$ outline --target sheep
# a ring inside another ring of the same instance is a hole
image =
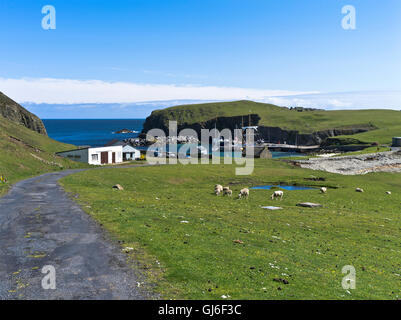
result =
[[[215,191],[214,191],[216,195],[218,195],[223,191],[223,187],[221,185],[217,184],[215,186]]]
[[[271,197],[272,200],[280,197],[280,200],[284,199],[283,198],[284,192],[282,191],[274,191],[274,192]]]
[[[364,193],[363,192],[365,191],[361,188],[356,188],[355,191],[358,192]]]
[[[386,194],[391,195],[392,194],[391,191],[386,191]]]
[[[242,189],[241,189],[238,195],[238,198],[241,199],[243,197],[247,198],[249,197],[249,193],[250,193],[248,188],[244,188]]]
[[[223,195],[233,196],[232,195],[232,190],[228,189],[226,189],[223,191]]]
[[[327,188],[325,187],[321,187],[320,190],[321,193],[327,193]]]

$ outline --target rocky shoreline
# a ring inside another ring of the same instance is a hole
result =
[[[384,152],[369,154],[323,158],[311,158],[307,160],[298,160],[293,162],[298,166],[314,170],[318,170],[345,175],[361,175],[373,172],[401,172],[401,151],[390,151],[388,152]]]

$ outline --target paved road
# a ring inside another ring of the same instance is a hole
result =
[[[126,264],[125,257],[118,246],[108,239],[105,233],[75,202],[70,199],[57,182],[60,178],[81,170],[69,170],[60,172],[45,174],[41,176],[18,182],[12,188],[9,193],[0,199],[0,299],[144,299],[149,297],[139,292],[138,287],[139,278],[135,271]],[[42,280],[45,275],[40,272],[45,264],[54,266],[56,273],[56,290],[42,288]]]

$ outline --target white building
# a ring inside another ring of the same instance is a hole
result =
[[[123,148],[123,159],[124,161],[135,160],[140,159],[140,151],[129,145],[124,145]]]
[[[82,162],[94,165],[101,165],[117,163],[121,163],[123,160],[123,146],[106,146],[108,147],[86,148],[78,149],[61,152],[55,153],[59,156],[67,158],[71,160]]]

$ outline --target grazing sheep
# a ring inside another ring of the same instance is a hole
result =
[[[327,188],[325,187],[321,187],[320,190],[321,193],[327,193]]]
[[[217,184],[216,186],[215,184],[215,189],[214,191],[216,195],[218,195],[223,191],[223,187],[221,185]]]
[[[245,189],[241,189],[238,195],[239,200],[240,199],[244,197],[247,198],[249,197],[249,193],[250,193],[248,188],[243,188]]]
[[[392,194],[391,191],[387,191],[386,194],[391,195]]]
[[[233,196],[232,195],[232,190],[228,189],[226,189],[223,191],[223,195]]]
[[[282,191],[274,191],[274,192],[271,197],[272,200],[280,197],[280,200],[284,199],[283,198],[284,192]]]
[[[363,192],[365,191],[361,188],[356,188],[355,191],[358,192],[364,193]]]

